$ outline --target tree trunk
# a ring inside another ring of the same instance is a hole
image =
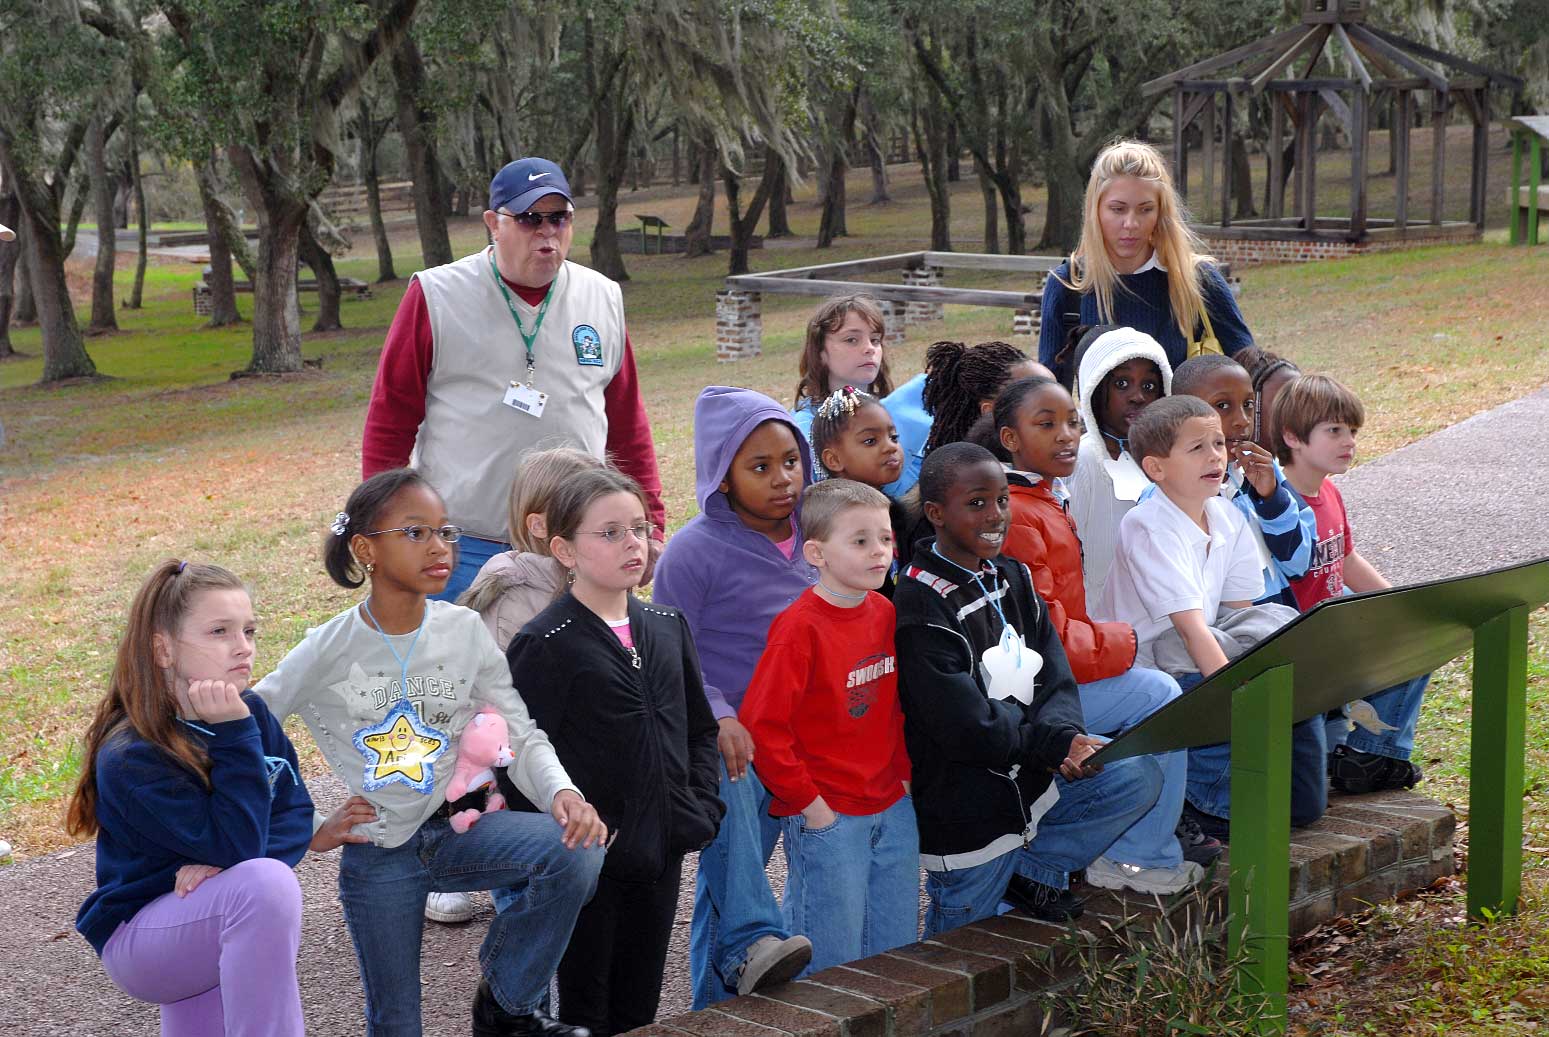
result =
[[[99,111],[91,120],[87,139],[88,169],[97,225],[97,252],[93,274],[91,316],[87,334],[94,335],[117,330],[113,283],[116,260],[116,221],[114,209],[115,184],[107,169],[106,158],[107,135],[105,114]]]
[[[150,220],[146,205],[139,147],[138,127],[135,110],[131,101],[128,144],[130,176],[135,207],[138,215],[137,258],[135,276],[128,308],[138,310],[142,308],[144,283],[148,260],[148,235]]]
[[[425,73],[420,53],[412,37],[406,33],[392,54],[398,122],[412,179],[416,224],[422,250],[422,268],[450,263],[454,259],[446,220],[447,202],[442,190],[443,182],[435,152],[433,115],[421,105],[420,98],[425,89]]]
[[[946,128],[947,180],[952,183],[960,182],[961,177],[960,161],[961,145],[957,120],[949,120]]]
[[[931,251],[951,251],[950,226],[950,198],[946,173],[946,135],[942,127],[945,116],[934,93],[925,105],[914,104],[911,114],[911,131],[930,202],[931,214]]]
[[[846,218],[846,189],[845,176],[849,166],[843,146],[834,145],[827,169],[823,172],[828,183],[821,211],[817,248],[831,247],[835,237],[848,237]]]
[[[13,318],[17,325],[28,325],[36,323],[38,318],[33,280],[31,274],[31,262],[25,244],[25,227],[19,223],[11,226],[18,232],[16,244],[19,249],[16,274],[16,300]]]
[[[378,146],[380,138],[369,105],[362,99],[359,114],[360,137],[360,165],[366,190],[369,217],[373,234],[379,270],[377,284],[398,279],[394,267],[390,240],[386,231],[381,209],[380,182],[378,163]]]
[[[880,137],[878,125],[878,115],[869,93],[863,93],[861,99],[861,111],[864,130],[864,143],[868,156],[872,176],[873,194],[868,204],[874,205],[890,203],[891,199],[888,187],[888,179],[885,154]]]
[[[88,199],[92,195],[87,173],[83,170],[77,181],[70,211],[68,215],[65,232],[61,242],[62,256],[67,260],[73,253],[77,238],[79,225]]]
[[[794,236],[789,222],[788,209],[789,196],[788,183],[788,172],[783,161],[770,152],[767,161],[772,161],[777,164],[778,179],[775,187],[771,192],[768,203],[768,219],[766,237],[770,239]]]
[[[1245,139],[1241,133],[1232,133],[1230,142],[1233,173],[1234,219],[1255,218],[1258,214],[1254,206],[1251,166]]]
[[[214,192],[214,160],[212,156],[205,161],[196,163],[195,173],[205,219],[210,260],[210,271],[206,279],[210,292],[211,312],[208,327],[220,327],[238,323],[241,319],[236,304],[232,266],[232,252],[229,245],[227,229],[231,221],[229,212]]]
[[[746,212],[739,214],[738,207],[739,201],[740,177],[727,167],[722,167],[722,176],[725,187],[731,226],[731,249],[728,276],[749,273],[749,256],[751,239],[770,195],[785,174],[774,150],[770,147],[766,151],[764,171]]]
[[[977,173],[984,206],[984,252],[991,254],[1000,253],[997,196],[995,184],[982,167],[978,167]]]
[[[707,255],[713,253],[713,220],[716,186],[715,174],[718,151],[712,135],[692,149],[697,162],[691,167],[691,177],[697,178],[698,196],[693,216],[685,230],[685,255],[690,258]]]
[[[21,208],[20,239],[24,242],[26,262],[29,269],[43,345],[44,359],[41,383],[46,384],[67,379],[96,375],[96,368],[86,349],[69,294],[64,265],[65,257],[59,230],[58,200],[51,189],[39,179],[27,176],[12,163],[7,154],[5,166],[9,185],[15,190]]]
[[[321,245],[312,229],[310,221],[304,221],[300,228],[298,240],[298,255],[311,269],[318,286],[319,311],[311,330],[316,333],[343,329],[340,315],[341,290],[331,254]]]
[[[244,373],[287,373],[301,370],[301,337],[296,288],[299,241],[302,226],[308,216],[308,205],[285,194],[285,186],[267,159],[244,147],[232,146],[229,155],[257,218],[259,243],[254,272],[253,345],[251,361]]]
[[[612,55],[601,70],[595,64],[597,46],[593,21],[588,17],[583,36],[583,50],[587,91],[591,98],[597,169],[597,217],[591,249],[591,267],[613,280],[623,282],[629,279],[619,246],[617,224],[617,195],[627,170],[634,125],[634,107],[629,98],[627,74],[622,67],[623,55]]]
[[[16,271],[21,250],[21,242],[17,240],[10,242],[0,242],[0,360],[8,359],[17,355],[9,338],[9,330],[16,297],[14,288]],[[0,194],[0,224],[14,228],[19,225],[20,204],[14,193]]]

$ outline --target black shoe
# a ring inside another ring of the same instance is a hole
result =
[[[495,998],[486,980],[481,979],[472,1007],[472,1037],[590,1037],[590,1030],[585,1027],[568,1025],[538,1012],[514,1015],[504,1010]]]
[[[1198,821],[1190,816],[1186,807],[1183,815],[1176,826],[1175,833],[1180,843],[1184,859],[1197,864],[1203,868],[1208,867],[1218,859],[1224,851],[1224,845],[1220,840],[1205,833]]]
[[[1015,908],[1043,921],[1055,923],[1062,923],[1081,917],[1084,911],[1084,900],[1067,889],[1062,890],[1013,874],[1003,899],[1012,904]]]
[[[1180,839],[1182,838],[1181,825],[1186,822],[1192,824],[1205,836],[1224,844],[1229,841],[1230,823],[1227,819],[1203,812],[1185,800],[1180,821]],[[1185,855],[1187,858],[1187,847],[1185,847]]]
[[[1385,790],[1410,789],[1423,778],[1421,769],[1408,761],[1354,750],[1345,745],[1338,745],[1329,756],[1329,776],[1333,791],[1353,795]]]

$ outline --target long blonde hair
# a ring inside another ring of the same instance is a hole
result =
[[[508,529],[511,542],[518,550],[545,556],[550,556],[549,537],[534,538],[527,529],[527,516],[535,514],[546,516],[555,498],[567,481],[584,471],[607,467],[602,460],[577,449],[561,447],[527,453],[521,460],[515,476],[509,500]]]
[[[1157,189],[1157,223],[1151,240],[1157,261],[1167,271],[1170,308],[1185,341],[1191,341],[1205,311],[1198,267],[1215,260],[1203,252],[1203,243],[1188,225],[1187,215],[1178,196],[1167,163],[1156,148],[1140,141],[1118,140],[1104,149],[1094,162],[1085,193],[1081,240],[1070,258],[1070,287],[1081,294],[1090,291],[1096,296],[1100,324],[1115,323],[1113,298],[1118,275],[1105,248],[1099,213],[1103,195],[1116,178],[1131,177],[1154,184]]]

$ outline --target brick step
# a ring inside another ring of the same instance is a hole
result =
[[[981,1037],[1040,1033],[1049,994],[1074,982],[1074,969],[1043,962],[1041,953],[1062,939],[1067,930],[1014,913],[942,933],[932,940],[819,972],[809,978],[630,1031],[631,1037],[779,1037],[798,1034],[828,1037]],[[1332,799],[1327,815],[1315,825],[1293,831],[1288,873],[1291,894],[1290,935],[1294,939],[1337,915],[1348,914],[1453,873],[1454,816],[1448,808],[1415,793],[1401,791]],[[1159,912],[1155,899],[1088,890],[1086,914],[1076,924],[1091,932],[1128,923],[1150,928]],[[1230,863],[1217,869],[1210,897],[1224,904]]]

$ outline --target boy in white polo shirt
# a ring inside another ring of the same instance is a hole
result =
[[[1158,489],[1129,512],[1121,522],[1114,566],[1093,618],[1126,622],[1135,629],[1138,645],[1136,665],[1158,668],[1174,676],[1185,692],[1296,616],[1295,610],[1279,604],[1252,604],[1265,588],[1256,538],[1241,513],[1218,494],[1228,460],[1220,418],[1201,398],[1178,395],[1150,403],[1130,427],[1128,449]],[[1209,835],[1226,840],[1230,813],[1230,746],[1223,744],[1191,750],[1185,812]],[[1306,721],[1293,728],[1292,825],[1308,825],[1321,816],[1327,804],[1326,745],[1321,721]]]

